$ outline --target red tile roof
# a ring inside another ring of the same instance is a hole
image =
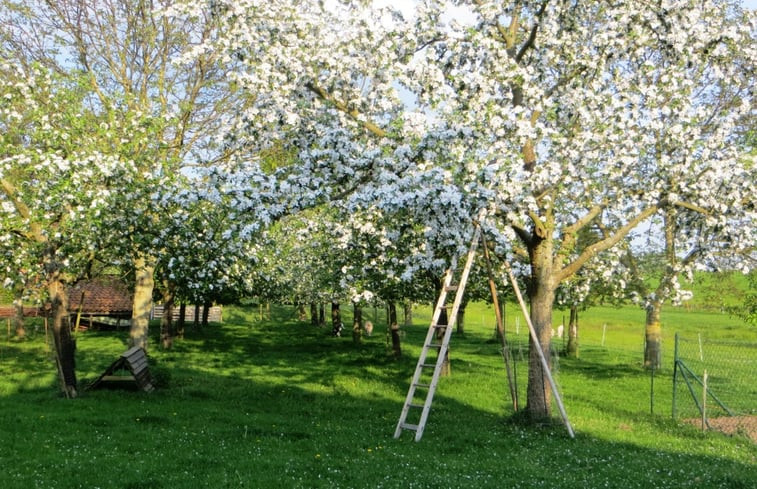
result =
[[[133,294],[122,281],[114,277],[102,277],[95,279],[80,281],[69,290],[69,309],[71,313],[78,312],[83,293],[83,304],[81,310],[83,314],[130,314],[132,310]]]
[[[15,306],[9,305],[0,306],[0,319],[14,318],[16,314]],[[34,317],[38,316],[42,314],[39,308],[33,307],[28,307],[24,306],[23,309],[25,317]]]

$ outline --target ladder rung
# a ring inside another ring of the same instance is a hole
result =
[[[434,364],[428,363],[434,359],[426,359],[428,349],[432,348],[436,349],[438,355],[447,350],[454,324],[438,324],[441,318],[449,317],[443,314],[442,309],[447,310],[449,306],[446,302],[448,297],[447,292],[456,291],[454,299],[451,305],[451,310],[455,312],[461,303],[462,297],[473,261],[475,251],[480,235],[480,227],[476,225],[467,256],[465,266],[456,280],[455,269],[457,262],[457,258],[453,258],[450,268],[446,272],[442,288],[439,293],[433,316],[421,354],[395,431],[394,437],[399,439],[402,429],[415,431],[415,440],[419,442],[425,427],[441,371],[437,367],[438,359]],[[410,408],[422,408],[420,418],[416,424],[406,423],[408,413]],[[430,367],[434,367],[431,379],[427,380],[429,372],[421,370]],[[417,382],[422,376],[427,383]],[[424,391],[416,392],[417,388],[428,389]],[[451,319],[448,323],[455,323]]]

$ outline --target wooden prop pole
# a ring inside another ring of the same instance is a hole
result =
[[[524,301],[518,285],[509,263],[505,260],[505,267],[510,280],[528,326],[531,338],[534,344],[537,345],[536,350],[542,366],[543,370],[547,377],[554,397],[564,423],[571,438],[575,437],[574,433],[563,404],[542,349],[541,344],[536,333],[531,320],[530,315]]]
[[[507,344],[502,316],[497,295],[497,291],[492,269],[487,243],[483,233],[481,235],[481,243],[487,271],[489,285],[496,317],[497,330],[503,349],[503,354],[513,407],[515,412],[518,412],[519,406],[516,380],[513,375],[510,364],[510,352]]]

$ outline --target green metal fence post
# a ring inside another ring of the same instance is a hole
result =
[[[674,348],[674,362],[673,381],[672,404],[672,417],[675,421],[677,413],[677,382],[678,368],[679,336],[678,332],[675,333]]]

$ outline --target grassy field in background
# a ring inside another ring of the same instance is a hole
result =
[[[374,335],[355,346],[349,336],[332,338],[327,329],[296,321],[291,307],[273,307],[271,319],[260,320],[253,309],[225,308],[223,324],[192,330],[169,351],[150,349],[151,369],[160,386],[152,393],[111,390],[86,391],[76,400],[64,400],[57,393],[53,364],[42,331],[23,342],[4,339],[0,343],[0,482],[1,488],[197,488],[254,487],[527,488],[753,488],[757,483],[757,447],[745,437],[708,433],[670,419],[670,378],[663,369],[655,389],[655,413],[650,413],[650,374],[642,368],[643,312],[633,307],[592,309],[581,314],[581,358],[556,360],[555,373],[576,438],[571,440],[561,424],[528,428],[514,421],[499,344],[493,339],[494,315],[485,305],[473,304],[467,309],[465,334],[452,336],[452,376],[441,381],[423,439],[417,444],[407,432],[397,441],[392,436],[427,325],[428,308],[416,308],[414,325],[402,327],[403,358],[389,356],[381,309],[366,309],[366,318],[377,320]],[[663,312],[665,356],[671,355],[674,332],[757,343],[757,331],[726,315],[669,310]],[[92,381],[126,349],[127,332],[86,332],[78,335],[77,370],[83,386]],[[507,305],[507,327],[514,348],[526,340],[525,324],[512,304]],[[525,392],[525,367],[518,368],[519,389]],[[555,311],[556,327],[563,313]]]

